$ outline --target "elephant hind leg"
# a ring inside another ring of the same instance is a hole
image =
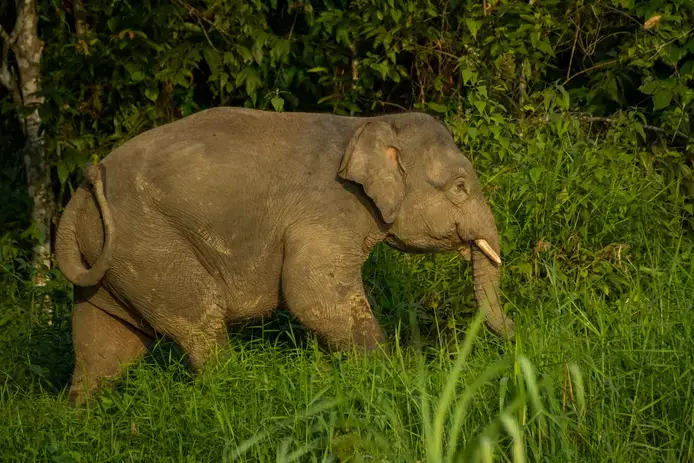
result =
[[[188,356],[188,364],[193,372],[198,373],[216,360],[224,359],[228,352],[228,336],[225,324],[223,318],[221,316],[207,317],[203,316],[203,322],[197,323],[187,323],[185,329],[176,330],[174,340],[181,346]]]
[[[117,378],[122,373],[125,366],[134,362],[143,356],[154,340],[129,324],[114,317],[85,300],[78,297],[75,304],[72,320],[73,333],[72,333],[76,362],[68,397],[69,401],[76,405],[82,405],[92,393],[99,389],[102,380]]]

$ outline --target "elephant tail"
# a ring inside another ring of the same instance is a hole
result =
[[[65,278],[75,285],[84,287],[96,285],[103,277],[110,265],[115,245],[115,233],[110,209],[104,194],[104,187],[99,168],[94,165],[90,165],[84,170],[86,181],[77,190],[63,212],[57,232],[56,247],[56,259],[59,267]],[[77,216],[85,200],[89,200],[92,196],[88,189],[90,185],[93,190],[96,202],[101,214],[104,232],[104,244],[96,261],[89,269],[85,266],[77,240]]]

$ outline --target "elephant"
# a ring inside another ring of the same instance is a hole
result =
[[[150,348],[155,337],[165,336],[183,348],[192,372],[199,372],[227,340],[228,328],[271,314],[280,304],[331,349],[370,352],[385,343],[385,336],[371,309],[364,290],[361,269],[371,251],[380,241],[405,253],[467,252],[472,261],[475,297],[489,329],[513,341],[516,326],[500,305],[500,248],[496,222],[471,162],[458,148],[448,128],[436,118],[418,111],[368,117],[302,112],[279,112],[220,106],[204,110],[144,132],[125,142],[97,163],[86,166],[84,178],[63,211],[56,235],[56,261],[64,277],[75,286],[72,322],[75,367],[67,398],[73,403],[84,403],[106,378],[115,379]]]

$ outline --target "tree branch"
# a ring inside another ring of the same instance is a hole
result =
[[[564,81],[562,85],[565,85],[570,81],[576,77],[583,74],[591,71],[597,69],[614,64],[618,61],[616,60],[611,60],[606,62],[600,63],[591,67],[578,72],[572,75]]]
[[[2,49],[2,53],[0,56],[0,84],[6,88],[10,94],[14,103],[18,107],[22,105],[22,100],[16,73],[14,71],[10,66],[8,61],[10,45],[6,32],[0,27],[0,33],[3,37]]]
[[[190,5],[182,0],[175,0],[178,4],[185,8],[189,15],[199,21],[203,21],[207,23],[219,33],[224,39],[228,40],[231,38],[229,33],[219,28],[216,24],[207,18],[198,10],[194,7]],[[208,36],[204,28],[202,28],[206,36]]]
[[[619,122],[617,118],[594,116],[589,114],[572,112],[571,111],[570,116],[575,119],[581,122],[588,123],[597,122],[607,124],[615,124]],[[689,142],[694,141],[694,138],[680,131],[675,130],[674,133],[671,131],[657,126],[642,124],[642,128],[645,130],[666,135],[672,133],[674,137],[679,137],[684,140]],[[549,121],[549,116],[545,114],[527,119],[530,120],[545,123]],[[521,119],[513,119],[517,121]]]
[[[610,124],[615,123],[614,119],[607,117],[600,117],[582,114],[578,115],[578,119],[584,122],[600,122]],[[643,128],[650,131],[664,134],[668,132],[667,130],[661,127],[654,126],[650,125],[642,125]],[[693,140],[688,136],[681,132],[676,130],[673,134],[673,136],[678,136],[685,140],[689,141]]]
[[[0,36],[5,44],[6,43],[10,48],[14,45],[17,39],[20,28],[20,19],[21,17],[18,12],[17,20],[15,24],[14,28],[10,34],[7,33],[4,28],[0,24]]]
[[[0,37],[3,41],[5,43],[9,44],[10,42],[10,37],[1,24],[0,26]]]
[[[21,31],[24,21],[25,11],[27,4],[25,0],[16,0],[16,7],[17,15],[14,27],[9,35],[0,24],[0,36],[3,40],[11,49],[15,44],[18,36]]]
[[[571,73],[571,69],[576,48],[577,41],[579,36],[580,26],[580,9],[577,14],[576,25],[574,37],[573,44],[571,52],[570,59],[567,70],[566,81],[570,80]]]

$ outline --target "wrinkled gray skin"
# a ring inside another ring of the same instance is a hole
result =
[[[499,242],[494,219],[470,161],[460,153],[447,129],[433,117],[417,113],[365,118],[299,113],[277,113],[235,108],[209,109],[146,132],[125,143],[97,165],[86,168],[87,177],[66,208],[58,229],[56,251],[59,268],[75,286],[73,338],[77,361],[70,391],[70,399],[81,404],[104,378],[119,376],[121,365],[134,361],[146,351],[155,335],[167,335],[184,349],[194,370],[199,370],[218,347],[226,344],[226,327],[271,314],[282,299],[298,320],[338,350],[357,346],[370,351],[385,339],[371,311],[362,286],[361,266],[374,246],[381,240],[404,252],[453,252],[471,244],[476,297],[491,330],[511,338],[514,324],[503,312],[498,299],[499,269],[470,241],[482,237],[499,255]]]

